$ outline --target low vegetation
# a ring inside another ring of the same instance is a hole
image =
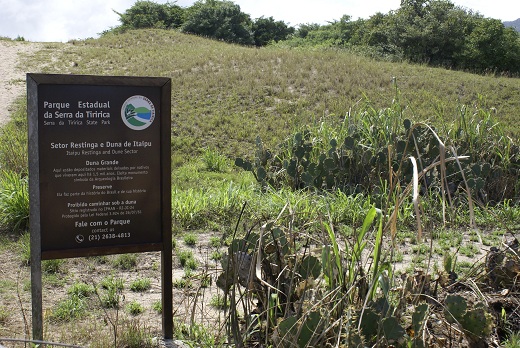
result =
[[[124,13],[119,14],[121,25],[104,33],[118,33],[133,29],[156,28],[172,29],[237,44],[263,46],[275,43],[285,47],[310,47],[320,49],[346,50],[383,60],[406,61],[482,73],[488,72],[518,76],[520,72],[520,34],[513,28],[505,26],[500,20],[484,17],[470,9],[458,6],[447,0],[402,0],[399,9],[385,14],[379,12],[366,19],[352,20],[350,13],[340,13],[341,18],[329,18],[329,24],[299,23],[297,29],[271,17],[252,20],[249,15],[241,11],[240,6],[228,0],[199,0],[190,7],[183,8],[175,4],[160,4],[150,1],[138,1]]]
[[[268,47],[259,50],[158,29],[106,34],[101,39],[49,45],[25,63],[46,62],[41,72],[54,73],[167,76],[172,78],[172,215],[174,222],[175,337],[200,347],[239,346],[349,346],[476,347],[495,342],[514,344],[520,324],[516,279],[518,272],[519,170],[518,127],[513,110],[519,108],[518,79],[477,75],[417,65],[376,61],[344,52]],[[161,303],[158,299],[158,254],[125,255],[51,261],[44,283],[50,307],[45,320],[49,339],[97,347],[151,347],[159,343]],[[8,268],[9,281],[0,282],[0,337],[29,336],[25,315],[29,301],[27,202],[21,193],[27,182],[25,104],[21,101],[0,136],[1,165],[0,256]]]

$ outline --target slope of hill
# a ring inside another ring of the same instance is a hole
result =
[[[342,120],[352,110],[369,107],[377,109],[390,107],[393,100],[399,100],[405,116],[423,121],[454,120],[460,117],[462,107],[466,106],[469,113],[477,112],[475,106],[486,106],[495,110],[497,118],[509,126],[512,133],[518,134],[516,114],[520,107],[520,79],[485,76],[403,63],[381,62],[339,51],[268,48],[248,48],[165,30],[138,30],[119,35],[110,35],[99,39],[73,42],[58,50],[52,44],[32,58],[35,62],[48,61],[42,72],[85,74],[154,76],[164,76],[172,78],[173,134],[172,145],[181,156],[191,155],[206,147],[214,147],[231,156],[250,154],[257,134],[272,147],[298,127],[325,119]]]
[[[508,21],[504,22],[504,25],[507,27],[512,27],[516,30],[520,32],[520,18],[514,21]]]
[[[3,108],[0,108],[0,125],[4,125],[9,120],[10,106],[14,101],[18,97],[24,92],[25,86],[25,73],[27,73],[26,66],[19,66],[19,56],[32,54],[42,47],[42,43],[37,43],[16,41],[4,40],[0,40],[0,90],[3,90],[0,94],[0,104]]]
[[[172,214],[176,222],[174,292],[175,337],[189,339],[189,346],[225,347],[217,341],[231,334],[223,332],[224,326],[242,328],[242,318],[255,318],[248,311],[260,309],[252,304],[268,294],[245,295],[236,305],[246,312],[237,321],[213,303],[222,293],[211,279],[222,271],[217,260],[238,245],[275,245],[293,238],[293,243],[283,257],[268,280],[277,279],[268,289],[278,286],[289,263],[306,265],[289,282],[299,284],[305,271],[314,290],[307,306],[317,318],[322,308],[329,323],[317,323],[311,335],[328,338],[334,344],[349,331],[351,320],[368,302],[361,298],[372,292],[355,284],[376,284],[377,268],[391,266],[397,271],[387,277],[384,272],[385,284],[397,284],[390,292],[382,291],[377,303],[388,304],[387,298],[403,298],[388,320],[377,307],[366,309],[380,334],[390,322],[393,336],[406,343],[411,312],[425,328],[427,321],[435,324],[417,336],[438,346],[467,346],[466,341],[475,340],[473,321],[451,326],[447,311],[436,311],[429,302],[418,304],[416,294],[426,293],[438,306],[464,306],[464,317],[474,316],[485,328],[482,344],[490,346],[507,338],[503,332],[520,332],[514,292],[516,273],[508,277],[501,264],[489,271],[482,262],[497,254],[491,246],[502,247],[511,231],[503,225],[517,227],[518,208],[507,202],[498,214],[479,209],[478,220],[489,228],[469,230],[467,209],[454,210],[449,225],[441,226],[441,202],[435,194],[432,204],[423,199],[426,232],[423,241],[410,221],[415,220],[410,202],[403,204],[403,222],[396,221],[395,237],[382,229],[384,217],[402,215],[376,211],[376,203],[391,210],[389,201],[401,195],[401,188],[391,189],[386,202],[379,187],[367,195],[328,194],[315,196],[311,191],[262,191],[242,179],[242,173],[206,170],[200,157],[191,156],[211,145],[230,155],[250,154],[257,134],[272,143],[286,136],[296,127],[313,123],[330,132],[330,125],[321,121],[345,121],[342,125],[357,127],[357,121],[364,122],[367,136],[385,132],[385,122],[369,122],[366,116],[388,107],[377,120],[398,120],[400,115],[446,126],[438,131],[455,133],[449,124],[465,115],[493,113],[514,134],[518,134],[517,110],[520,106],[520,79],[480,76],[415,65],[379,62],[337,51],[245,48],[169,31],[148,30],[65,44],[47,44],[23,63],[30,72],[111,75],[165,76],[172,78],[172,145],[177,157],[195,162],[173,168]],[[134,257],[123,255],[54,261],[44,272],[45,333],[50,340],[95,348],[113,346],[151,346],[161,334],[160,254],[142,253]],[[20,236],[0,234],[0,261],[3,265],[0,286],[0,337],[30,337],[26,311],[30,302],[29,233]],[[443,267],[462,281],[456,283],[423,281],[446,275],[440,267],[430,275],[431,265],[442,261],[442,254],[458,263]],[[333,264],[335,255],[337,274],[345,274],[345,286],[330,286],[328,281],[313,281],[331,276],[331,268],[318,262]],[[274,320],[273,343],[281,336],[298,343],[295,333],[277,334],[288,321]],[[284,286],[282,303],[303,303],[296,286],[287,297]],[[251,326],[255,335],[237,336],[235,343],[243,337],[262,337],[265,324]],[[149,279],[150,290],[136,293],[132,287]],[[188,269],[181,259],[182,252],[189,251],[194,267]],[[381,221],[379,232],[375,233],[365,215]],[[340,265],[351,265],[354,259],[357,268],[343,272]],[[261,224],[265,219],[274,228],[267,234]],[[18,117],[24,118],[24,106],[18,105]],[[497,294],[496,288],[508,290],[508,296]],[[488,123],[477,132],[485,137]],[[356,111],[356,122],[351,122],[350,110]],[[389,335],[376,340],[389,343]],[[27,129],[11,122],[24,134]],[[517,257],[505,261],[518,265]],[[115,308],[106,308],[107,297]],[[337,311],[338,303],[349,311]],[[481,307],[480,300],[494,305]],[[467,123],[479,118],[463,117]],[[16,142],[28,143],[22,135]],[[345,251],[331,250],[346,245]],[[489,146],[490,152],[496,152],[497,146]],[[260,229],[259,244],[254,239]],[[303,312],[303,306],[290,314]],[[227,243],[234,227],[233,240]],[[500,271],[500,283],[494,280]],[[266,257],[260,263],[272,262]],[[465,284],[473,284],[470,292]],[[327,250],[333,257],[325,257]]]

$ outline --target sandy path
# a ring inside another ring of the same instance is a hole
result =
[[[23,42],[0,40],[0,125],[4,124],[8,121],[12,108],[13,103],[17,98],[25,93],[26,85],[26,78],[27,68],[21,65],[21,58],[25,55],[30,55],[42,48],[42,43]]]

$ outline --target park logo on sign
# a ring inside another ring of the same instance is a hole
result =
[[[147,98],[138,94],[127,99],[123,104],[121,110],[121,114],[123,121],[130,129],[137,130],[143,130],[149,127],[153,123],[155,116],[155,108],[152,102]]]

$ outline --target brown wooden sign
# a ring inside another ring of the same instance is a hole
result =
[[[33,82],[34,112],[30,113],[33,129],[37,131],[31,142],[39,159],[36,168],[32,168],[32,180],[38,180],[39,192],[35,198],[41,203],[33,207],[39,211],[42,259],[106,254],[126,252],[162,250],[164,227],[170,223],[164,215],[171,215],[170,211],[164,211],[170,204],[170,101],[169,92],[170,80],[165,78],[135,78],[58,75],[33,75],[28,76]]]
[[[29,152],[29,180],[30,204],[31,255],[33,307],[33,335],[39,340],[43,335],[41,317],[41,259],[48,259],[147,251],[162,251],[163,319],[165,338],[172,336],[171,245],[171,83],[170,78],[27,74]]]

